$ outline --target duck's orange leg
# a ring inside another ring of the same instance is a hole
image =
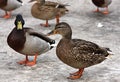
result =
[[[39,24],[42,26],[46,27],[50,27],[49,22],[48,24],[48,20],[46,20],[46,24]]]
[[[59,21],[60,16],[58,14],[56,17],[56,24],[58,24],[60,20]]]
[[[33,61],[29,61],[25,64],[28,66],[32,66],[36,64],[36,61],[38,54],[36,54]]]
[[[2,17],[7,19],[11,17],[11,10],[9,13],[6,11],[5,10],[5,15]]]
[[[98,8],[93,12],[99,12],[99,8]]]
[[[26,64],[29,60],[28,59],[28,55],[26,55],[26,59],[18,62],[17,63],[21,65],[24,64]]]
[[[107,6],[106,9],[103,13],[104,14],[108,14],[109,13],[108,8]]]
[[[80,69],[78,69],[80,70],[76,72],[71,74],[69,74],[71,75],[67,78],[72,80],[79,79],[81,77],[84,70],[84,68]]]

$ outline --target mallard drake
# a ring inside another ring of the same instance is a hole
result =
[[[52,48],[54,47],[50,44],[54,44],[55,42],[55,41],[49,38],[45,35],[41,33],[36,32],[36,31],[31,28],[24,27],[24,22],[25,24],[24,20],[20,14],[19,13],[16,17],[15,23],[15,27],[8,36],[7,41],[8,45],[17,52],[22,54],[26,56],[26,59],[17,63],[22,64],[24,64],[30,66],[35,65],[36,63],[37,56],[41,54],[46,52]],[[29,61],[28,56],[35,56],[33,61]]]
[[[66,14],[67,11],[68,13],[68,9],[66,9],[66,7],[67,5],[62,4],[55,2],[48,1],[42,0],[31,0],[28,2],[38,1],[34,4],[33,5],[31,9],[31,13],[33,17],[43,20],[46,20],[46,24],[40,24],[43,26],[47,27],[51,26],[48,24],[48,20],[50,20],[56,18],[56,22],[59,23],[59,17],[60,17]]]
[[[80,70],[74,73],[70,74],[70,77],[67,78],[71,79],[77,79],[81,77],[84,70],[84,68],[100,63],[104,60],[105,60],[108,55],[110,55],[108,51],[110,51],[110,49],[108,48],[101,47],[96,44],[92,42],[80,39],[72,39],[72,32],[71,28],[67,23],[63,22],[60,23],[56,25],[54,30],[53,30],[49,33],[46,35],[58,34],[62,35],[62,38],[58,44],[56,50],[57,57],[63,62],[68,65],[74,68],[76,68]]]
[[[99,12],[99,7],[102,8],[106,8],[106,10],[102,13],[104,14],[108,14],[109,13],[108,9],[108,5],[110,5],[112,1],[113,0],[92,0],[93,4],[95,4],[97,6],[97,10],[95,10],[95,12]]]
[[[16,9],[20,7],[21,5],[22,7],[22,1],[20,0],[0,0],[0,9],[4,10],[5,11],[5,15],[2,17],[6,18],[10,18],[11,16],[11,11]],[[8,12],[9,10],[9,14]]]

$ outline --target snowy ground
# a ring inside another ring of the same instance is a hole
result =
[[[66,65],[60,61],[57,57],[55,53],[55,48],[48,52],[39,56],[37,60],[37,65],[31,67],[20,65],[19,66],[16,62],[20,60],[24,59],[24,56],[16,52],[10,48],[7,44],[6,40],[8,35],[13,28],[14,26],[14,22],[16,14],[21,13],[23,16],[26,22],[25,26],[28,26],[33,28],[41,32],[46,33],[50,31],[54,28],[55,24],[55,20],[48,21],[53,25],[49,28],[40,27],[40,25],[39,24],[44,22],[46,22],[41,20],[33,18],[31,15],[30,10],[32,4],[27,4],[27,0],[22,0],[25,2],[24,6],[23,6],[16,10],[12,12],[12,18],[9,19],[5,19],[1,18],[4,13],[1,9],[0,12],[0,82],[120,82],[120,31],[120,10],[117,8],[120,8],[120,1],[118,0],[113,0],[112,4],[109,6],[110,14],[108,15],[103,15],[99,13],[93,13],[92,11],[96,9],[96,7],[92,4],[91,0],[57,0],[58,1],[62,3],[66,3],[70,5],[68,8],[70,11],[68,14],[61,18],[61,20],[70,24],[72,28],[73,32],[73,38],[79,38],[91,41],[105,47],[108,47],[113,51],[114,55],[100,64],[87,68],[85,70],[82,77],[80,79],[76,80],[71,80],[67,79],[67,76],[69,76],[69,73],[77,71],[77,69],[75,69]],[[58,42],[61,37],[58,35],[54,36],[50,37],[54,39]],[[104,25],[104,27],[97,27],[98,22]],[[55,1],[57,1],[56,0],[52,0]]]

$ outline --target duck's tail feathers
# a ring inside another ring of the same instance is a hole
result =
[[[115,55],[111,52],[113,51],[109,49],[111,48],[108,48],[104,47],[104,49],[105,49],[108,51],[108,55],[107,53],[106,58],[111,58],[112,55]]]
[[[51,44],[50,50],[51,49],[57,46],[57,44]]]
[[[113,55],[112,50],[111,52],[110,48],[105,47],[101,47],[101,51],[102,50],[105,57],[109,57],[109,56]]]
[[[103,47],[106,49],[106,50],[112,52],[110,49],[110,48]]]

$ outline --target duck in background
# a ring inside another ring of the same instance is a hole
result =
[[[108,8],[109,5],[111,4],[112,0],[92,0],[93,4],[97,6],[97,10],[94,12],[99,12],[99,8],[105,8],[107,9],[103,12],[101,13],[106,14],[108,14],[109,13]]]
[[[43,20],[46,20],[46,24],[40,24],[45,27],[49,27],[51,25],[48,24],[48,20],[51,20],[56,18],[56,22],[58,25],[59,21],[59,18],[67,13],[65,12],[68,12],[68,8],[67,10],[66,7],[68,5],[58,3],[56,2],[47,1],[43,0],[31,0],[28,2],[32,2],[36,1],[38,2],[34,3],[31,9],[31,13],[33,17]]]
[[[21,7],[23,2],[20,0],[0,0],[0,9],[4,10],[5,11],[5,15],[2,17],[6,18],[10,18],[11,16],[11,11],[12,11],[20,7],[20,5]],[[9,12],[9,13],[8,14],[8,12]]]
[[[47,35],[59,34],[62,35],[62,38],[58,44],[56,49],[56,53],[59,59],[66,64],[72,67],[79,69],[77,72],[70,74],[70,77],[67,78],[72,79],[77,79],[81,77],[84,70],[84,68],[86,68],[93,65],[100,63],[106,59],[106,57],[110,55],[111,54],[107,51],[111,51],[110,50],[109,48],[105,48],[98,45],[92,42],[80,39],[72,39],[72,32],[71,28],[67,23],[63,22],[60,23],[56,25],[54,30],[53,30],[49,33]]]
[[[32,66],[36,64],[36,62],[37,56],[48,51],[54,47],[51,45],[55,43],[55,41],[49,38],[45,35],[41,33],[36,32],[36,31],[31,28],[24,27],[24,25],[25,23],[23,18],[22,15],[18,14],[16,17],[16,19],[14,23],[15,25],[15,27],[8,36],[7,41],[8,45],[17,52],[22,54],[26,56],[26,59],[17,63],[22,64],[24,64],[28,66]],[[33,61],[29,61],[28,56],[34,56],[34,60]]]

